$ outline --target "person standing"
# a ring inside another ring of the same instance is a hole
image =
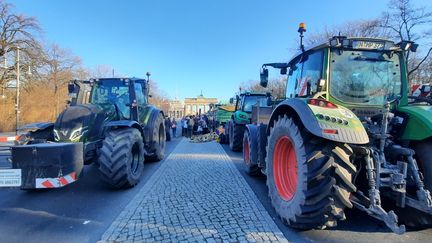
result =
[[[187,132],[188,124],[187,126],[188,121],[186,117],[183,117],[182,122],[181,120],[182,130],[182,136],[188,137],[187,136]]]
[[[171,124],[172,134],[173,138],[177,137],[176,136],[177,121],[176,121],[174,117],[173,116]]]
[[[171,121],[169,117],[166,117],[164,123],[165,121],[165,125],[166,139],[168,141],[172,140],[171,139],[170,129],[172,124],[171,125]]]
[[[193,116],[192,118],[191,116],[188,122],[188,134],[187,134],[190,139],[192,136],[193,130],[195,123]]]

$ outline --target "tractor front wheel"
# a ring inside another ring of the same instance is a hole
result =
[[[104,139],[99,158],[99,171],[103,180],[112,187],[117,189],[133,187],[138,183],[143,171],[144,161],[144,145],[141,133],[136,128],[126,128],[122,129],[118,129],[109,131]]]
[[[239,152],[237,151],[242,151],[243,136],[245,129],[246,128],[242,125],[240,125],[233,123],[231,123],[231,127],[230,132],[231,133],[229,141],[229,145],[231,150],[234,151]]]
[[[356,171],[356,167],[350,162],[351,149],[348,145],[328,141],[313,137],[308,139],[305,138],[306,132],[302,133],[299,127],[291,118],[279,116],[271,129],[268,140],[266,162],[267,184],[272,204],[280,218],[289,226],[300,229],[324,228],[335,226],[337,221],[345,219],[344,209],[347,207],[351,208],[350,194],[357,189],[352,183],[352,178]]]

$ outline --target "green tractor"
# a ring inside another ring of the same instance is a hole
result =
[[[165,136],[164,115],[161,111],[148,103],[149,89],[147,80],[135,78],[107,78],[84,81],[70,81],[68,88],[71,99],[70,104],[58,117],[54,123],[42,123],[30,124],[24,127],[28,132],[21,136],[17,145],[12,147],[12,169],[17,172],[22,181],[16,185],[24,189],[56,188],[64,186],[77,180],[82,173],[83,165],[87,164],[96,163],[102,179],[113,188],[128,188],[137,184],[143,172],[144,160],[158,161],[164,159],[165,143]]]
[[[400,234],[405,232],[405,226],[428,228],[432,223],[432,202],[431,198],[432,182],[432,100],[408,96],[409,88],[405,58],[406,50],[416,51],[417,45],[411,42],[395,43],[387,40],[371,38],[351,38],[336,36],[326,42],[305,50],[301,44],[301,52],[287,63],[274,63],[264,64],[261,70],[261,85],[265,87],[268,81],[268,67],[280,68],[281,74],[287,74],[286,99],[271,109],[271,113],[264,122],[257,121],[255,125],[248,125],[244,138],[244,165],[249,172],[262,171],[267,177],[267,184],[272,204],[280,218],[289,226],[300,229],[324,228],[335,226],[339,220],[345,220],[344,209],[354,207],[383,222],[394,232]],[[298,30],[302,35],[304,31],[302,27]]]
[[[241,94],[236,96],[235,103],[234,98],[230,98],[230,103],[235,105],[235,109],[230,119],[226,124],[226,134],[228,134],[229,146],[232,151],[242,151],[243,140],[243,136],[245,129],[246,125],[251,123],[251,116],[252,110],[254,105],[259,104],[263,106],[267,104],[268,99],[271,99],[270,93],[260,92],[242,92]]]

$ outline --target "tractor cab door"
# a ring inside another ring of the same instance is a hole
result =
[[[242,110],[244,99],[245,96],[243,95],[239,96],[237,96],[236,102],[235,111]]]
[[[133,119],[138,121],[138,117],[143,117],[143,116],[145,113],[145,109],[148,103],[147,98],[146,100],[145,90],[142,83],[138,82],[135,82],[134,85],[135,101],[136,102],[132,103],[136,112],[136,119]]]
[[[300,56],[295,60],[290,63],[290,71],[288,76],[286,92],[286,97],[289,98],[302,97],[304,98],[313,96],[319,92],[325,92],[325,83],[323,83],[323,50],[313,52],[305,53]]]

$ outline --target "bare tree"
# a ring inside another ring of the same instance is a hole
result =
[[[57,44],[53,44],[45,49],[44,64],[44,73],[43,71],[45,77],[43,81],[47,87],[51,89],[55,98],[55,106],[53,116],[53,118],[57,116],[59,112],[60,105],[60,98],[65,96],[60,94],[66,92],[66,85],[68,81],[74,78],[74,72],[76,68],[78,68],[81,63],[81,59],[78,57],[73,55],[70,50],[61,48]]]
[[[2,59],[3,68],[0,73],[0,86],[3,86],[15,77],[14,73],[15,69],[14,65],[7,66],[7,64],[15,62],[15,58],[16,48],[19,47],[21,51],[21,66],[24,70],[33,68],[32,66],[36,67],[38,62],[37,60],[42,49],[37,39],[37,35],[40,34],[41,30],[37,21],[35,18],[13,13],[12,10],[12,5],[0,0],[0,55]]]
[[[432,12],[427,10],[425,7],[414,7],[411,0],[391,0],[388,5],[389,11],[383,13],[381,27],[390,30],[390,36],[399,41],[405,40],[410,41],[416,41],[430,39],[431,35],[430,29],[426,29],[422,31],[422,28],[428,27],[431,22],[432,24]],[[408,75],[410,76],[419,69],[419,68],[428,58],[432,50],[429,43],[429,47],[425,48],[428,49],[422,58],[417,55],[413,58],[411,58],[411,52],[408,50],[406,54],[406,62],[408,63],[409,73]]]
[[[150,80],[149,87],[150,92],[149,103],[153,104],[154,105],[160,109],[165,112],[168,112],[169,108],[169,98],[165,91],[161,90],[158,86],[156,82],[154,80]]]
[[[275,79],[269,80],[269,82],[267,88],[262,87],[259,83],[259,81],[252,81],[252,80],[246,83],[242,83],[240,87],[242,91],[243,90],[247,91],[266,92],[270,92],[274,98],[285,98],[286,77],[280,77],[279,79]]]
[[[92,77],[95,78],[105,78],[114,77],[118,77],[118,75],[114,72],[114,68],[108,65],[97,65],[96,67],[92,69],[91,74]]]
[[[352,21],[333,27],[325,27],[322,31],[314,32],[308,35],[305,39],[305,44],[308,46],[319,44],[328,41],[331,37],[339,35],[351,37],[366,37],[385,38],[389,38],[389,33],[384,29],[380,27],[380,19],[373,19],[371,20],[364,20]]]

